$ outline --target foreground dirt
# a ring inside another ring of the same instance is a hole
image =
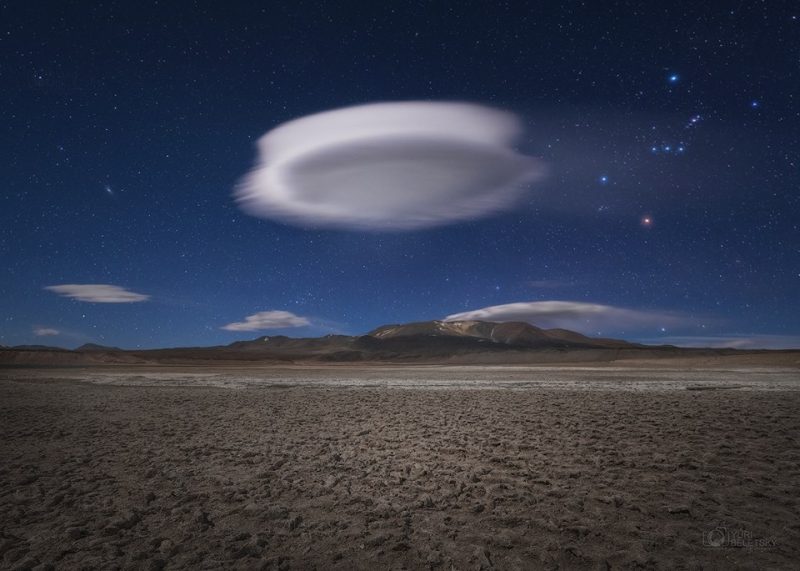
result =
[[[644,392],[537,390],[393,390],[370,388],[285,388],[133,387],[5,378],[0,383],[0,566],[4,568],[71,569],[606,569],[629,568],[696,569],[793,569],[800,565],[800,392],[743,392],[732,390]]]

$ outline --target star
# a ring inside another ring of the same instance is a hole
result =
[[[751,100],[750,107],[753,108],[757,108],[760,106],[760,102],[757,100],[753,100],[752,102]]]
[[[691,128],[697,125],[698,122],[702,119],[701,115],[698,114],[691,116],[686,126],[687,129]]]
[[[645,215],[645,216],[641,218],[641,225],[644,227],[648,228],[652,226],[653,222],[653,218],[649,215]]]
[[[599,177],[599,180],[601,184],[604,184],[608,183],[609,179],[608,177],[609,176],[603,175]]]
[[[105,185],[104,188],[105,192],[108,194],[113,196],[114,194],[113,190],[112,189],[109,185]]]
[[[687,148],[687,143],[680,141],[675,144],[668,144],[654,145],[650,147],[650,152],[653,154],[657,154],[661,153],[666,154],[681,154],[685,152]]]
[[[671,74],[668,78],[668,82],[672,84],[674,84],[678,82],[680,78],[678,74]]]

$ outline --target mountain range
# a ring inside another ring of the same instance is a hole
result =
[[[767,351],[738,351],[731,349],[688,349],[669,346],[647,346],[622,340],[590,337],[565,329],[543,329],[524,322],[432,321],[385,325],[360,336],[334,335],[312,338],[293,338],[285,336],[263,336],[222,346],[134,350],[126,350],[89,343],[71,351],[57,347],[35,346],[0,347],[0,365],[75,366],[106,364],[222,364],[331,363],[507,364],[521,364],[656,359],[675,357],[713,357],[729,355],[775,354],[781,352]],[[794,355],[792,363],[798,362],[798,352],[788,352]]]

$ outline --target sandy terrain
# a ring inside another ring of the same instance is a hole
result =
[[[663,371],[598,369],[459,368],[232,371],[0,371],[0,567],[16,569],[541,569],[797,569],[800,560],[800,373],[790,370]]]

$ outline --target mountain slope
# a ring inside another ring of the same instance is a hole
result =
[[[618,348],[633,347],[640,347],[643,345],[630,343],[626,341],[622,340],[606,338],[589,337],[576,332],[564,329],[549,329],[544,331],[549,337],[579,344],[591,344],[598,347]]]
[[[505,322],[499,323],[480,321],[428,321],[400,325],[396,324],[383,326],[372,331],[367,335],[382,340],[415,337],[446,337],[479,339],[510,346],[531,348],[544,347],[631,347],[632,345],[624,341],[591,338],[575,332],[561,329],[544,330],[525,322]]]
[[[80,352],[101,352],[122,351],[122,349],[115,347],[109,346],[105,346],[93,343],[86,343],[75,349],[75,351]]]

